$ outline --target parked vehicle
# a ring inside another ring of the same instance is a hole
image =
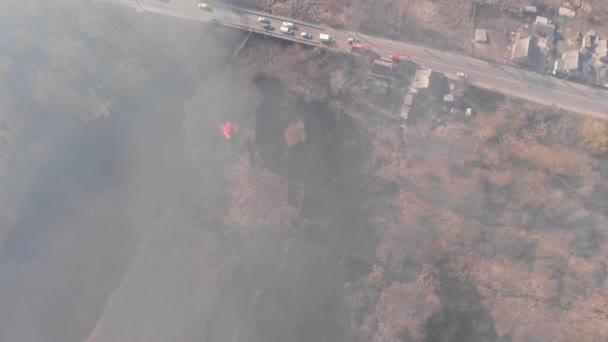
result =
[[[261,16],[257,18],[257,21],[261,23],[269,23],[269,20],[267,18],[263,17],[261,17]]]
[[[295,30],[295,25],[291,22],[284,22],[283,21],[282,26],[287,27],[293,30]]]
[[[274,29],[274,27],[269,23],[265,23],[263,26],[263,28],[269,31],[273,31]]]
[[[392,53],[391,58],[394,62],[398,62],[409,61],[411,60],[411,57],[409,55],[403,54],[397,52],[393,52],[395,53]]]
[[[307,32],[301,32],[301,34],[300,34],[302,38],[308,39],[312,39],[313,37],[313,35],[311,33]]]
[[[291,34],[293,33],[292,29],[286,26],[281,26],[280,31],[285,34]]]
[[[462,72],[457,72],[456,75],[458,78],[462,78],[463,79],[468,78],[468,75]]]
[[[327,34],[322,33],[318,35],[320,36],[319,37],[320,41],[327,44],[332,42],[333,40],[331,36]]]

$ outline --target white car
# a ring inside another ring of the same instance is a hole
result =
[[[263,17],[258,17],[257,21],[261,23],[267,23],[270,21],[267,18]]]
[[[291,29],[295,29],[295,25],[291,22],[284,22],[283,21],[282,26],[287,27]]]
[[[286,26],[282,26],[280,29],[281,32],[287,34],[291,34],[293,33],[292,29]]]
[[[456,75],[459,78],[463,78],[463,79],[468,77],[468,75],[462,72],[457,72]]]
[[[211,8],[209,7],[207,3],[204,3],[202,2],[198,4],[198,8],[204,10],[210,11]]]
[[[311,33],[307,32],[301,32],[301,34],[300,34],[302,38],[309,39],[311,39],[313,37]]]

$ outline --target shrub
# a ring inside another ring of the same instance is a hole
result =
[[[596,155],[600,155],[608,152],[608,124],[604,122],[598,120],[592,119],[586,119],[582,127],[581,134],[584,145],[589,150],[591,154]]]

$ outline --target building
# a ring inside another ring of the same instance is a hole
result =
[[[485,29],[476,29],[475,31],[474,38],[475,42],[482,43],[487,43],[488,41],[487,33]]]
[[[439,100],[443,99],[443,95],[447,92],[448,84],[447,80],[443,74],[436,72],[431,69],[418,69],[415,74],[410,91],[413,94],[421,94],[433,100]]]
[[[608,63],[608,40],[604,39],[601,39],[597,41],[596,52],[597,55],[599,60],[605,63]]]
[[[513,45],[512,52],[512,61],[517,64],[529,66],[533,65],[535,60],[535,54],[534,54],[536,43],[536,41],[533,37],[519,38]]]
[[[372,68],[372,72],[377,75],[387,77],[391,77],[392,75],[393,68],[394,64],[390,61],[380,60],[382,59],[375,59]]]
[[[522,14],[532,16],[536,16],[538,11],[536,6],[526,6],[522,8]]]
[[[415,74],[414,80],[413,80],[412,84],[412,88],[418,90],[425,90],[429,88],[430,86],[431,80],[431,76],[434,70],[430,69],[418,69]]]
[[[553,36],[553,35],[555,31],[555,25],[551,24],[548,18],[539,16],[537,16],[535,21],[534,28],[535,33],[545,37]]]
[[[562,57],[555,62],[554,71],[553,73],[556,75],[571,75],[576,76],[580,75],[582,68],[582,60],[581,53],[577,50],[573,50],[562,53]]]
[[[407,121],[408,120],[410,111],[413,104],[414,94],[408,92],[408,93],[405,97],[404,102],[401,108],[401,112],[400,116],[403,122]]]
[[[565,7],[559,7],[558,10],[558,15],[561,16],[569,18],[575,18],[576,16],[576,11],[572,9]]]
[[[583,40],[582,44],[583,48],[590,50],[592,50],[595,46],[596,39],[598,34],[594,31],[589,31],[588,33],[583,36]]]

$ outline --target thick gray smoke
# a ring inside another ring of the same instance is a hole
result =
[[[202,85],[218,83],[225,66],[224,57],[232,54],[230,42],[221,44],[201,25],[145,14],[97,2],[68,0],[48,1],[0,1],[0,190],[0,341],[42,342],[47,341],[82,341],[93,331],[111,293],[118,290],[132,265],[144,241],[171,231],[214,228],[200,217],[200,185],[206,169],[196,168],[188,151],[183,107]],[[213,125],[196,144],[215,145],[216,120],[220,120],[224,113],[216,112],[200,125]],[[133,341],[147,333],[143,330],[135,337],[119,331],[119,337],[102,339],[109,341]],[[172,274],[163,274],[161,264],[149,282],[161,282]],[[146,321],[145,308],[137,307],[133,310],[154,330],[158,322]],[[177,329],[189,335],[185,318]],[[222,93],[209,100],[220,102],[229,94]],[[171,259],[175,268],[183,261]],[[191,135],[197,132],[196,127],[189,127]],[[143,292],[149,284],[138,285]],[[201,115],[206,114],[206,108],[199,108]],[[172,336],[169,332],[160,341]],[[136,297],[131,304],[139,305]]]

